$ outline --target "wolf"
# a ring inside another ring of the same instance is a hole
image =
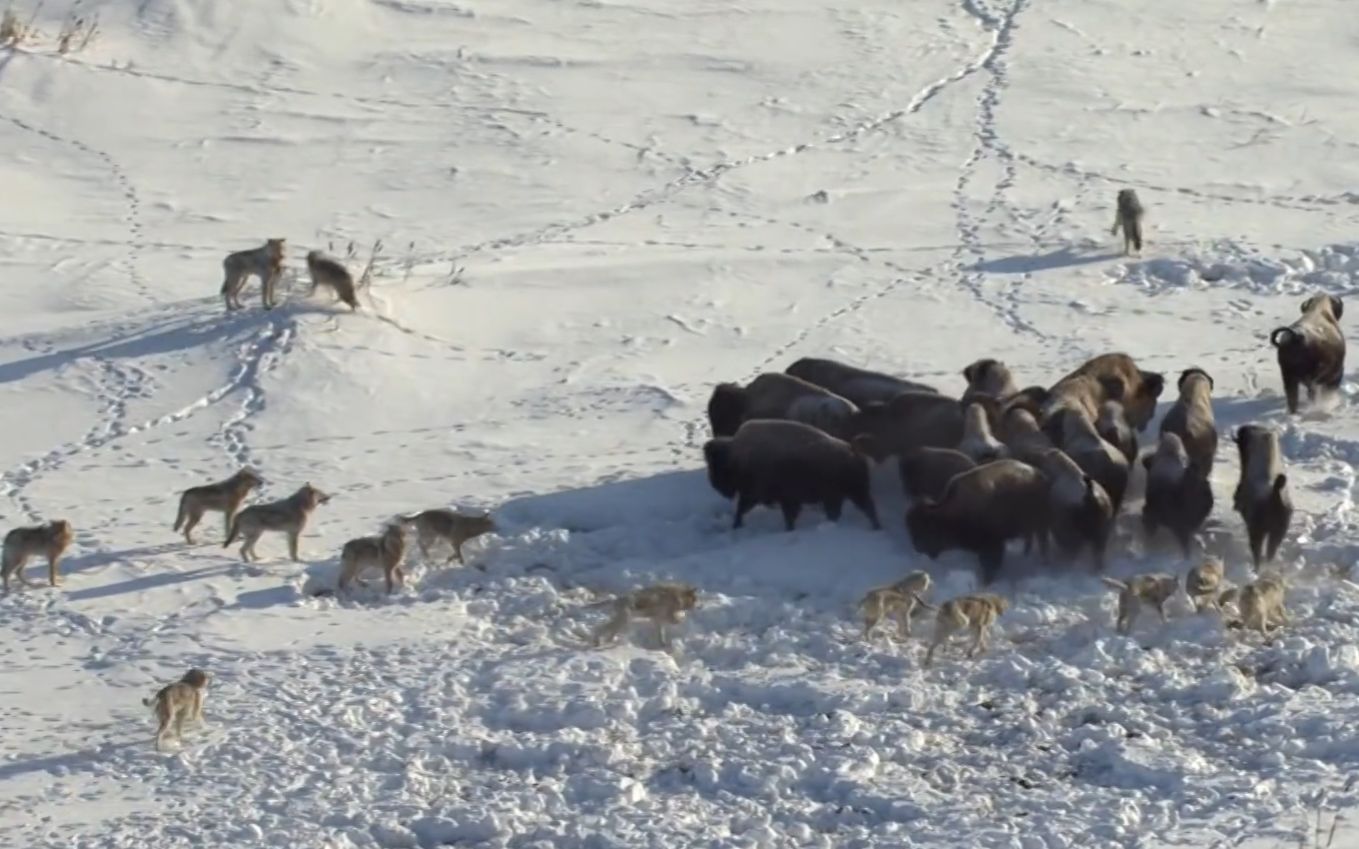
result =
[[[1179,581],[1175,576],[1164,573],[1151,573],[1134,576],[1126,582],[1102,576],[1101,581],[1110,587],[1119,591],[1116,627],[1118,632],[1122,634],[1130,633],[1143,603],[1150,604],[1156,608],[1163,623],[1167,620],[1164,604],[1179,590]]]
[[[282,531],[287,534],[290,557],[295,562],[299,560],[298,541],[310,515],[317,506],[328,502],[331,497],[313,486],[308,482],[289,497],[277,501],[253,505],[246,508],[236,515],[223,546],[227,547],[239,537],[244,538],[240,556],[247,562],[257,559],[254,547],[261,535],[267,531]]]
[[[211,675],[199,668],[192,668],[178,681],[162,688],[153,696],[142,701],[145,706],[153,706],[158,720],[158,727],[155,739],[156,750],[160,751],[171,730],[172,723],[175,738],[181,742],[184,723],[188,720],[200,721],[202,714],[202,707]]]
[[[1135,191],[1131,188],[1119,189],[1116,202],[1117,207],[1116,216],[1111,235],[1117,234],[1121,227],[1124,239],[1123,250],[1124,255],[1134,252],[1140,254],[1142,249],[1142,220],[1144,211]]]
[[[360,307],[355,292],[356,287],[351,274],[340,261],[323,253],[319,250],[310,250],[305,257],[311,280],[311,286],[308,292],[308,297],[312,296],[319,286],[328,286],[338,298],[350,307],[351,311],[355,311]]]
[[[1185,577],[1184,584],[1186,594],[1194,605],[1197,613],[1208,607],[1216,607],[1218,603],[1218,591],[1223,581],[1224,567],[1220,560],[1211,558],[1191,568]]]
[[[350,540],[343,546],[340,559],[341,567],[338,588],[342,591],[364,571],[369,568],[378,567],[383,569],[388,593],[393,591],[395,582],[404,584],[405,574],[400,565],[405,552],[405,542],[401,525],[397,523],[388,524],[380,536],[363,537]]]
[[[1228,589],[1219,597],[1219,604],[1226,605],[1235,602],[1241,615],[1241,619],[1229,623],[1230,626],[1252,628],[1265,635],[1269,628],[1288,624],[1289,620],[1284,609],[1285,587],[1281,577],[1263,576],[1241,588]]]
[[[666,624],[677,624],[683,619],[686,612],[697,606],[697,589],[691,585],[677,582],[663,582],[630,592],[618,597],[587,605],[584,609],[612,608],[612,617],[592,633],[591,642],[596,648],[617,637],[634,617],[651,619],[655,625],[659,644],[667,648],[671,645],[666,630]]]
[[[181,495],[178,511],[173,527],[177,532],[182,527],[186,543],[195,544],[191,533],[205,513],[211,511],[224,513],[224,533],[229,533],[233,519],[250,492],[263,484],[262,478],[250,468],[242,468],[225,480],[184,490]]]
[[[463,564],[462,544],[483,534],[497,531],[497,525],[489,515],[475,516],[458,513],[452,510],[440,508],[426,510],[398,517],[401,523],[414,526],[417,532],[417,538],[423,557],[428,561],[432,544],[441,540],[452,546],[453,550],[446,563],[451,563],[454,559]]]
[[[23,575],[23,569],[29,558],[38,554],[44,555],[48,561],[50,586],[55,587],[59,585],[58,569],[60,558],[73,540],[73,529],[69,521],[60,518],[41,525],[16,528],[7,533],[3,541],[3,552],[0,556],[0,577],[3,581],[3,589],[8,594],[11,578],[17,576],[18,580],[26,586],[37,586]]]
[[[937,610],[934,606],[928,604],[920,597],[929,590],[932,582],[927,572],[916,570],[895,583],[869,590],[858,605],[865,613],[864,639],[868,639],[872,631],[883,618],[892,614],[897,620],[899,637],[903,639],[911,635],[911,617],[917,605],[929,610]]]
[[[274,305],[274,291],[283,266],[286,240],[282,238],[271,238],[261,247],[230,253],[223,259],[224,279],[221,291],[228,312],[242,308],[239,298],[240,290],[251,276],[258,276],[262,283],[262,303],[265,309],[271,309]]]
[[[969,658],[986,649],[989,630],[995,622],[1008,608],[1008,600],[995,594],[985,593],[963,596],[949,600],[940,606],[936,615],[936,622],[933,640],[925,656],[923,665],[927,667],[931,665],[935,651],[953,634],[964,629],[970,629],[975,637],[967,654]]]

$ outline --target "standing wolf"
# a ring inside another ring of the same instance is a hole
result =
[[[182,492],[177,516],[172,529],[177,531],[182,528],[186,543],[195,544],[191,533],[207,511],[224,512],[224,533],[229,533],[235,515],[251,491],[261,486],[263,482],[259,475],[250,468],[242,468],[226,480],[187,489]]]
[[[298,547],[299,539],[311,514],[318,505],[327,503],[330,496],[307,482],[289,497],[276,501],[252,505],[240,511],[232,522],[223,548],[227,547],[239,537],[243,539],[241,551],[242,559],[248,562],[258,559],[255,550],[255,545],[264,532],[284,532],[287,536],[290,557],[294,562],[299,560]]]
[[[398,517],[398,521],[404,525],[413,525],[417,532],[417,539],[422,555],[428,560],[431,556],[431,548],[436,542],[444,541],[454,550],[445,563],[450,563],[455,559],[464,563],[462,549],[463,544],[481,535],[497,531],[497,527],[493,519],[488,515],[479,516],[462,514],[449,509],[437,508]]]
[[[250,276],[258,276],[262,283],[262,303],[265,309],[271,309],[274,305],[274,290],[282,271],[285,249],[285,238],[270,238],[262,247],[230,253],[223,261],[224,279],[221,291],[228,312],[242,308],[239,298],[240,291]]]
[[[17,576],[18,580],[26,586],[37,585],[25,577],[22,570],[30,558],[36,555],[44,555],[48,561],[50,586],[56,587],[61,583],[58,576],[60,558],[74,539],[73,529],[69,521],[59,518],[40,525],[16,528],[8,532],[3,539],[3,551],[0,555],[0,575],[3,579],[3,589],[8,594],[11,578]]]
[[[191,720],[201,720],[203,700],[212,675],[199,668],[192,668],[178,681],[163,687],[153,696],[142,701],[145,706],[154,707],[158,725],[155,741],[157,751],[163,750],[163,745],[172,733],[176,739],[182,742],[182,732],[185,722]]]
[[[340,559],[341,569],[337,586],[341,592],[357,579],[361,585],[365,582],[358,577],[368,568],[381,568],[384,572],[387,592],[391,593],[396,583],[405,584],[405,572],[400,566],[406,550],[401,524],[390,523],[381,535],[351,539],[343,545]]]
[[[1117,234],[1121,226],[1123,233],[1124,241],[1123,250],[1125,256],[1134,251],[1140,255],[1142,248],[1142,221],[1144,210],[1134,189],[1120,189],[1117,195],[1117,212],[1111,235]]]

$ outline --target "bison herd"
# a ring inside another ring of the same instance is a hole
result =
[[[1007,544],[1014,539],[1045,554],[1053,544],[1069,559],[1088,552],[1095,570],[1103,567],[1106,547],[1140,455],[1139,434],[1147,431],[1166,388],[1165,374],[1144,370],[1125,352],[1096,356],[1049,386],[1018,387],[1009,368],[998,359],[979,359],[962,370],[967,386],[957,398],[924,384],[825,359],[803,358],[780,373],[763,373],[744,386],[724,382],[713,389],[706,411],[714,437],[703,446],[709,481],[723,497],[736,500],[735,529],[756,505],[778,506],[790,531],[804,506],[820,506],[831,520],[838,520],[847,499],[879,530],[881,526],[870,488],[870,467],[894,457],[910,504],[904,520],[914,548],[932,558],[952,548],[977,555],[983,583],[990,583],[1002,568]],[[1191,367],[1179,374],[1175,399],[1161,420],[1156,442],[1139,460],[1147,477],[1141,519],[1147,538],[1169,530],[1186,556],[1215,503],[1209,480],[1219,442],[1212,400],[1214,380],[1203,368]],[[1275,557],[1293,514],[1278,432],[1266,426],[1247,423],[1231,434],[1238,448],[1239,477],[1232,504],[1244,521],[1255,568]],[[1341,299],[1323,294],[1305,299],[1298,321],[1271,332],[1290,412],[1297,412],[1299,387],[1306,387],[1310,398],[1340,388],[1345,352]]]

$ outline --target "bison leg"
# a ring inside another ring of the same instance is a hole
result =
[[[1182,555],[1186,558],[1190,557],[1193,534],[1191,529],[1186,527],[1175,530],[1176,535],[1182,551]]]
[[[733,525],[733,529],[740,529],[743,525],[744,515],[756,506],[755,498],[743,492],[738,495],[738,498]]]
[[[851,500],[855,505],[870,521],[871,525],[874,530],[881,530],[881,526],[874,502],[869,494],[864,493],[851,496]]]
[[[1093,557],[1093,564],[1095,572],[1103,572],[1105,568],[1105,560],[1108,538],[1108,534],[1102,534],[1092,541]]]
[[[992,542],[983,543],[978,550],[981,570],[981,584],[986,585],[991,584],[999,573],[1003,564],[1005,547],[1004,541]]]
[[[1274,529],[1268,534],[1265,552],[1265,559],[1268,561],[1273,561],[1282,542],[1285,534],[1284,529]]]
[[[1286,372],[1283,372],[1283,380],[1287,406],[1290,413],[1296,413],[1298,409],[1299,396],[1298,398],[1299,381]]]
[[[801,503],[791,500],[785,500],[780,502],[780,506],[783,514],[787,531],[793,531],[795,527],[796,521],[801,510]]]
[[[826,516],[831,520],[838,523],[843,513],[843,500],[838,497],[827,498],[823,502],[823,509]]]
[[[1262,549],[1264,545],[1265,535],[1264,530],[1248,526],[1248,533],[1249,545],[1253,560],[1253,565],[1256,571],[1258,572],[1262,557]]]

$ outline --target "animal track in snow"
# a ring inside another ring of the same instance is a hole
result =
[[[129,232],[128,253],[123,262],[133,289],[143,297],[154,303],[159,301],[144,280],[140,269],[144,240],[144,235],[141,220],[141,204],[139,196],[130,178],[112,156],[75,138],[65,137],[10,116],[0,116],[19,128],[52,141],[72,147],[101,161],[117,185],[126,207],[124,218]]]

